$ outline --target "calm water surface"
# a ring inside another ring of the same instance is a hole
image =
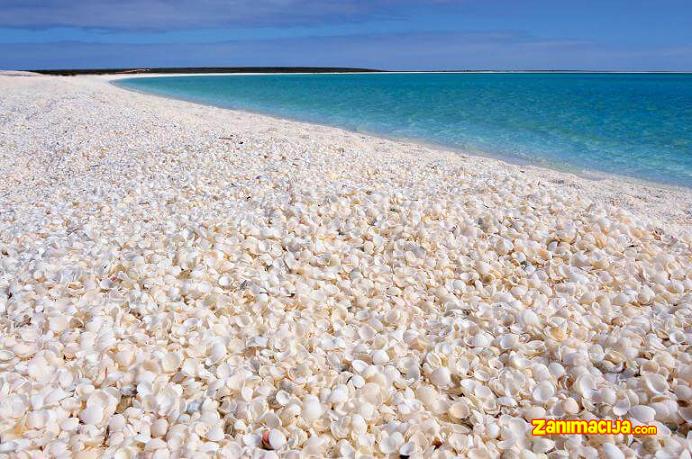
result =
[[[332,125],[358,131],[423,141],[518,161],[577,171],[597,171],[692,187],[692,74],[359,74],[150,77],[121,80],[117,84],[128,88],[230,108],[251,110],[294,119]]]

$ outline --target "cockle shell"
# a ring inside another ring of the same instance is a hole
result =
[[[303,400],[301,415],[306,422],[311,423],[318,419],[322,413],[322,407],[318,398],[313,395],[307,395]]]

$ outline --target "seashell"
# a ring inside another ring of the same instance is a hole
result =
[[[469,416],[470,412],[468,404],[461,401],[453,403],[449,408],[449,413],[453,418],[458,419],[465,419]]]
[[[685,407],[681,407],[680,410],[680,415],[683,419],[688,424],[692,423],[692,406],[689,406]]]
[[[205,436],[209,441],[218,442],[224,439],[225,435],[221,425],[216,424],[218,425],[212,427],[207,431]]]
[[[591,375],[582,375],[577,378],[573,385],[573,388],[576,393],[587,399],[591,399],[595,387],[595,383]]]
[[[499,344],[501,349],[506,350],[513,349],[517,346],[518,340],[517,335],[510,334],[506,334],[500,337]]]
[[[307,395],[303,400],[301,416],[306,423],[310,424],[320,418],[322,414],[322,407],[318,398],[313,395]]]
[[[444,367],[439,367],[434,370],[430,376],[430,381],[435,385],[439,387],[445,387],[449,386],[452,382],[451,378],[451,374],[448,368]]]
[[[652,408],[647,406],[641,405],[636,405],[631,407],[629,411],[629,415],[630,415],[639,421],[645,424],[649,423],[653,421],[656,415],[656,411]]]
[[[103,419],[104,415],[103,408],[95,405],[90,407],[85,408],[80,414],[80,419],[84,424],[91,425],[96,425],[100,424]]]
[[[287,392],[283,390],[279,390],[275,395],[275,399],[278,404],[282,406],[286,406],[291,401],[291,397]]]
[[[351,378],[350,383],[356,388],[361,388],[366,384],[365,380],[362,376],[358,375],[353,375]]]
[[[617,416],[623,416],[629,411],[631,407],[631,403],[628,397],[620,397],[615,403],[613,407],[613,413]]]
[[[395,432],[390,435],[385,432],[384,431],[378,443],[379,449],[383,454],[388,455],[392,454],[398,451],[404,442],[404,436],[399,432]]]
[[[329,403],[336,404],[343,403],[347,401],[349,396],[348,389],[346,385],[341,384],[335,387],[330,394],[328,399]]]
[[[121,414],[114,414],[109,420],[108,426],[111,431],[116,432],[122,431],[126,425],[126,421],[125,417]]]
[[[539,403],[544,403],[555,395],[555,387],[550,382],[544,381],[535,386],[532,392],[532,396],[534,400]]]
[[[645,388],[650,392],[648,393],[659,395],[665,393],[668,389],[668,385],[665,377],[659,374],[649,373],[645,373],[641,378]]]
[[[161,367],[164,372],[169,373],[176,371],[180,367],[182,360],[178,354],[174,352],[169,352],[164,355],[161,361]]]
[[[355,372],[360,374],[364,372],[369,366],[367,363],[360,360],[354,360],[354,361],[350,363]]]
[[[565,413],[569,415],[575,415],[580,412],[579,411],[579,406],[577,402],[572,398],[570,397],[571,398],[566,398],[562,403],[562,407]]]
[[[610,387],[605,387],[601,389],[599,394],[604,404],[605,403],[611,405],[615,404],[618,398],[615,390]]]
[[[470,459],[490,459],[491,457],[487,449],[485,448],[470,448],[467,453],[467,457]]]
[[[381,390],[379,385],[374,383],[366,383],[358,392],[358,396],[364,400],[375,405],[379,405],[381,402]]]
[[[368,428],[368,426],[365,420],[361,415],[356,413],[352,415],[350,420],[351,424],[351,427],[356,434],[362,434],[366,432]]]
[[[662,401],[652,403],[648,406],[655,410],[655,420],[663,422],[672,422],[677,416],[680,409],[677,404],[674,400],[667,399]]]
[[[388,362],[389,361],[389,357],[385,351],[381,350],[375,350],[377,351],[373,352],[372,357],[373,364],[378,365],[382,365]]]
[[[284,434],[280,430],[274,429],[268,430],[270,431],[265,431],[262,436],[262,444],[264,448],[274,450],[278,450],[285,446],[287,442]]]
[[[163,450],[167,449],[168,444],[161,439],[155,438],[157,439],[150,439],[150,440],[146,442],[146,444],[144,448],[145,451],[152,451]]]
[[[607,442],[602,444],[601,449],[602,447],[603,457],[609,459],[625,459],[624,453],[616,446],[613,443]]]
[[[418,449],[418,447],[415,442],[411,441],[409,441],[405,443],[399,448],[399,453],[400,457],[408,457],[414,455],[414,454]]]
[[[156,420],[151,426],[150,430],[152,436],[157,437],[163,437],[168,430],[168,423],[165,419],[161,418]]]
[[[533,419],[542,418],[546,418],[546,412],[545,408],[538,406],[531,406],[524,409],[523,417],[528,421]]]
[[[543,438],[534,439],[532,443],[532,451],[535,453],[544,454],[552,450],[555,446],[555,441],[551,439],[543,437]]]
[[[540,322],[538,317],[534,311],[527,309],[520,314],[519,318],[519,322],[524,328],[535,327],[539,326]]]
[[[67,431],[68,432],[76,430],[79,426],[79,419],[72,417],[70,417],[61,423],[60,427],[63,431]]]

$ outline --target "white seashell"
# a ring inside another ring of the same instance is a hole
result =
[[[459,401],[452,404],[449,409],[449,413],[453,418],[458,419],[465,419],[469,416],[470,412],[468,405],[469,404]]]
[[[631,403],[628,397],[623,397],[618,399],[612,409],[613,413],[617,416],[624,416],[630,409]]]
[[[524,418],[528,421],[539,418],[546,418],[546,411],[544,407],[538,406],[531,406],[524,409]]]
[[[653,421],[656,415],[656,411],[652,408],[647,406],[641,405],[636,405],[630,408],[629,413],[634,418],[643,423],[649,423]]]
[[[163,439],[159,439],[155,438],[157,439],[151,439],[146,442],[146,444],[144,448],[145,451],[152,451],[163,450],[167,448],[167,443],[162,440]]]
[[[540,321],[536,313],[529,309],[525,309],[520,315],[519,319],[519,323],[525,328],[532,327],[540,325]]]
[[[121,414],[114,414],[109,420],[109,429],[114,432],[118,432],[124,429],[126,425],[126,421],[125,417]]]
[[[365,433],[368,428],[367,424],[364,418],[359,414],[353,414],[351,417],[351,427],[355,433],[360,434]]]
[[[364,400],[375,405],[379,405],[381,402],[381,389],[379,385],[374,383],[366,383],[358,392],[358,396]]]
[[[52,374],[52,370],[44,358],[40,357],[35,357],[30,360],[27,366],[27,371],[30,377],[35,380],[39,381],[43,381]]]
[[[544,454],[551,450],[555,447],[555,441],[551,439],[543,437],[544,438],[538,438],[533,440],[532,445],[532,451],[535,453]]]
[[[180,366],[182,360],[178,354],[173,352],[169,352],[164,355],[161,361],[161,366],[164,372],[169,373],[176,371]]]
[[[226,355],[226,348],[224,344],[220,342],[217,342],[212,345],[209,355],[210,360],[212,363],[216,363],[223,359]]]
[[[272,429],[268,434],[267,443],[266,441],[267,446],[273,450],[278,450],[282,448],[286,443],[286,437],[281,431],[276,429]]]
[[[471,341],[471,345],[475,347],[487,347],[492,343],[493,339],[492,335],[482,332],[477,334],[473,337]]]
[[[403,435],[399,432],[395,432],[390,435],[385,433],[383,433],[379,442],[379,448],[382,453],[386,455],[392,454],[398,452],[399,448],[403,445],[404,441]]]
[[[573,388],[576,393],[589,400],[592,397],[595,385],[592,375],[582,375],[577,378],[573,385]]]
[[[543,381],[535,386],[532,392],[533,400],[539,403],[544,403],[554,396],[555,392],[555,387],[551,383],[547,381]]]
[[[611,405],[614,405],[618,399],[618,395],[614,389],[610,387],[605,387],[600,390],[599,394],[603,403]]]
[[[618,447],[611,443],[607,442],[602,444],[602,449],[604,457],[608,459],[625,459],[624,453]]]
[[[64,431],[72,431],[76,430],[79,426],[79,419],[72,417],[67,419],[60,424],[60,428]]]
[[[471,459],[489,459],[491,458],[490,454],[487,449],[483,448],[470,448],[467,453],[467,457]]]
[[[351,378],[350,383],[356,388],[361,388],[366,384],[365,380],[362,376],[358,375],[353,375]]]
[[[278,404],[282,406],[286,406],[291,401],[291,397],[290,396],[287,392],[283,390],[279,390],[275,395],[275,399]]]
[[[359,374],[364,372],[369,366],[367,363],[360,360],[354,360],[351,364],[352,368]]]
[[[688,406],[686,407],[681,407],[679,411],[680,411],[680,415],[684,420],[688,424],[692,423],[692,406]]]
[[[308,395],[303,399],[302,410],[301,415],[304,421],[310,424],[320,418],[322,414],[322,407],[318,398],[313,395]]]
[[[372,357],[373,364],[378,365],[382,365],[388,362],[389,361],[389,357],[385,351],[381,350],[375,350],[377,351],[373,352]]]
[[[500,348],[504,350],[513,349],[515,348],[518,342],[518,338],[517,335],[509,334],[505,334],[499,339]]]
[[[572,398],[570,397],[571,398],[566,398],[562,403],[562,407],[565,413],[569,415],[576,415],[579,411],[579,406],[577,402]]]
[[[221,425],[216,425],[211,428],[207,431],[205,436],[209,441],[218,442],[224,439],[225,435]]]
[[[452,381],[451,378],[451,374],[448,368],[444,367],[440,367],[435,369],[432,373],[430,377],[430,381],[435,385],[439,387],[446,387],[450,385]]]
[[[347,401],[349,396],[348,389],[346,385],[341,384],[335,387],[332,391],[328,399],[329,403],[338,404],[343,403]]]
[[[665,393],[668,389],[668,385],[665,377],[659,374],[650,373],[646,373],[640,378],[643,382],[645,387],[650,393],[658,395]]]
[[[413,455],[416,451],[418,449],[416,443],[412,441],[409,441],[401,446],[399,450],[399,455],[404,457],[408,457]]]
[[[97,406],[92,406],[84,409],[80,414],[80,418],[83,423],[89,425],[96,425],[100,424],[103,419],[104,413],[103,407]]]
[[[156,420],[151,426],[150,430],[152,436],[157,437],[163,437],[168,430],[168,423],[165,419],[161,418]]]

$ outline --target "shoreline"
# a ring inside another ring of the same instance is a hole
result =
[[[122,89],[99,77],[0,77],[0,195],[0,387],[0,454],[83,458],[120,455],[258,457],[512,457],[528,452],[568,457],[679,457],[688,451],[692,370],[689,352],[692,284],[692,192],[629,184],[612,178],[594,181],[570,174],[351,132],[342,129],[198,104]],[[607,435],[532,437],[532,418],[577,419],[626,419],[658,429],[655,436]]]
[[[97,75],[118,88],[144,95],[185,102],[197,105],[217,108],[234,112],[263,116],[282,121],[293,122],[332,128],[355,134],[407,144],[416,144],[432,150],[447,153],[452,153],[465,157],[475,157],[489,159],[516,166],[550,171],[573,176],[582,179],[598,182],[603,180],[618,181],[635,186],[666,190],[682,193],[689,193],[692,197],[692,187],[671,183],[661,182],[625,175],[620,175],[591,169],[561,168],[554,164],[527,159],[523,160],[479,150],[472,151],[415,138],[398,137],[370,131],[358,131],[343,127],[295,118],[287,118],[267,112],[238,108],[232,108],[185,98],[159,94],[117,85],[117,80],[137,78],[195,76],[239,76],[284,75],[280,73],[267,73],[225,74],[174,74],[123,76],[119,75]],[[468,73],[470,72],[386,72],[391,74],[402,73]],[[539,72],[484,72],[480,71],[471,73],[541,73]],[[603,73],[656,73],[654,72],[599,72]],[[285,75],[313,75],[310,73],[286,73]],[[338,72],[327,72],[319,74],[341,74]],[[550,73],[570,73],[568,72],[546,72]],[[368,73],[363,74],[373,74],[378,72]],[[357,74],[360,72],[348,72]],[[690,214],[692,219],[692,208]]]
[[[228,108],[223,106],[202,103],[198,101],[172,97],[119,86],[115,82],[120,79],[136,78],[106,75],[84,77],[87,78],[96,78],[107,82],[118,89],[160,99],[181,102],[201,107],[209,107],[219,110],[271,119],[284,123],[296,123],[307,127],[316,126],[326,129],[331,129],[356,136],[372,138],[373,142],[393,142],[401,148],[414,148],[419,147],[425,151],[432,152],[446,157],[450,154],[472,162],[475,158],[490,161],[495,161],[502,165],[514,167],[517,171],[528,170],[537,175],[546,175],[549,180],[558,181],[563,176],[609,189],[611,194],[625,193],[630,196],[635,195],[637,200],[643,197],[639,192],[649,195],[659,195],[663,192],[673,192],[677,198],[682,197],[683,207],[687,207],[686,211],[681,212],[672,226],[685,222],[681,227],[692,228],[692,189],[680,185],[651,181],[635,177],[612,174],[593,170],[582,171],[559,169],[529,161],[524,163],[485,152],[471,152],[416,139],[405,139],[367,132],[359,132],[331,125],[280,117],[267,113],[243,109]],[[645,205],[629,208],[643,214],[646,212]],[[671,226],[671,222],[666,221],[659,223],[663,226]],[[660,207],[653,209],[655,215],[660,214]],[[193,73],[178,76],[195,76]],[[154,77],[154,75],[142,75],[142,77]],[[618,202],[617,197],[612,197]]]

